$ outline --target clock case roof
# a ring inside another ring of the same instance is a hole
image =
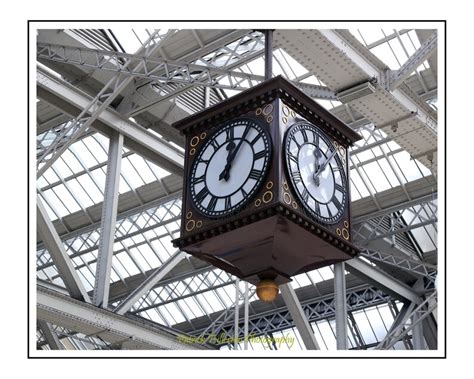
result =
[[[325,131],[346,148],[362,138],[359,134],[354,131],[342,121],[297,88],[292,83],[280,76],[277,76],[202,111],[192,115],[171,125],[185,135],[197,129],[208,129],[223,122],[255,108],[255,105],[260,106],[276,98],[280,98],[285,103],[307,119],[309,121],[325,127]]]

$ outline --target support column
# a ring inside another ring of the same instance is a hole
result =
[[[187,256],[184,252],[178,251],[159,267],[143,282],[118,305],[113,311],[118,314],[122,315],[129,311],[138,300],[143,296],[155,287],[159,282],[163,278]]]
[[[37,322],[39,327],[42,331],[45,339],[48,345],[50,346],[51,350],[63,350],[64,348],[62,344],[61,344],[57,335],[52,329],[50,324],[44,321],[38,320]]]
[[[345,271],[344,266],[344,262],[334,264],[334,281],[335,303],[335,312],[336,334],[337,350],[347,350],[347,314],[346,291]]]
[[[235,299],[234,312],[234,349],[237,350],[238,346],[239,326],[239,301],[240,295],[239,284],[240,280],[237,278],[235,282],[236,295]]]
[[[56,267],[60,276],[64,283],[71,297],[90,303],[90,299],[69,257],[64,248],[60,238],[53,224],[50,220],[46,210],[43,205],[39,196],[37,196],[37,224],[38,232]]]
[[[411,322],[413,326],[412,336],[413,340],[413,350],[425,350],[424,339],[423,326],[423,322],[418,322],[419,317],[420,315],[415,312],[411,318]],[[413,289],[416,291],[420,291],[424,290],[424,286],[423,279],[418,279],[416,283],[414,284]]]
[[[280,286],[281,294],[292,317],[296,327],[299,333],[302,338],[307,350],[320,350],[312,329],[309,323],[293,288],[290,283],[288,283]]]
[[[244,350],[248,350],[248,339],[249,319],[249,284],[246,280],[245,283],[245,287],[244,292],[245,290],[244,297]]]
[[[100,239],[99,244],[96,274],[93,301],[96,306],[107,308],[109,296],[110,279],[110,275],[112,263],[117,211],[121,165],[123,142],[123,135],[116,132],[110,137],[108,156],[107,172],[102,213]]]

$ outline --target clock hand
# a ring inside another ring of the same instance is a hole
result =
[[[235,144],[234,141],[230,141],[226,147],[226,151],[227,149],[229,152],[227,156],[226,164],[224,170],[220,173],[219,178],[219,180],[225,179],[227,181],[229,176],[229,172],[231,165],[231,160],[233,149],[235,148]]]
[[[316,172],[313,174],[313,178],[318,186],[319,186],[319,174],[324,171],[327,166],[329,162],[337,152],[336,150],[333,150],[330,155],[324,162],[322,165],[320,165]]]
[[[228,181],[230,174],[231,165],[245,138],[250,128],[247,124],[241,139],[236,147],[229,151],[229,153],[227,157],[227,162],[224,169],[219,176],[219,180],[226,179],[224,180]],[[235,146],[235,142],[231,141],[228,146],[228,148],[231,143]]]

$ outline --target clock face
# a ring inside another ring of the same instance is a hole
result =
[[[294,189],[304,207],[319,221],[330,224],[338,222],[343,216],[348,199],[346,177],[343,163],[333,145],[322,131],[308,122],[298,122],[290,127],[284,140],[286,166]]]
[[[268,170],[272,150],[270,136],[267,130],[256,121],[249,118],[236,118],[220,126],[215,134],[211,136],[198,153],[192,164],[190,181],[190,192],[193,205],[203,215],[216,218],[227,216],[234,213],[249,201],[261,185]]]

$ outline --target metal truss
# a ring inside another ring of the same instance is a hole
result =
[[[413,332],[415,328],[437,308],[437,292],[436,290],[420,304],[417,306],[412,302],[400,323],[396,327],[392,329],[376,348],[377,349],[391,349],[397,342],[406,337],[408,333]]]
[[[232,320],[235,315],[236,307],[240,310],[240,306],[241,307],[245,306],[245,295],[238,291],[236,301],[231,306],[227,308],[205,329],[200,332],[199,337],[201,339],[206,340],[210,338],[216,337],[220,335],[227,324],[232,323],[234,324],[234,326],[231,333],[226,332],[227,336],[237,337],[236,341],[240,333],[236,334],[234,333],[235,327],[235,320]],[[255,294],[255,289],[248,294],[249,299]],[[243,326],[243,330],[246,328]]]
[[[391,73],[391,77],[388,86],[388,90],[393,90],[401,85],[411,74],[417,68],[426,60],[433,54],[436,52],[437,46],[437,32],[435,31],[430,37],[423,42],[418,50],[396,71]]]
[[[284,330],[295,326],[294,322],[288,309],[284,307],[260,314],[249,316],[249,335],[261,336],[270,333]],[[373,287],[357,287],[347,291],[346,296],[348,313],[367,307],[383,304],[389,301],[392,297]],[[308,322],[315,322],[324,319],[330,319],[335,317],[335,301],[333,295],[329,295],[324,297],[307,301],[301,303],[303,310]],[[232,317],[233,308],[230,308],[221,314],[227,314],[231,313],[226,322],[219,325],[214,331],[214,335],[219,335],[224,334],[225,337],[234,337],[234,327]],[[204,329],[193,331],[190,333],[199,337],[210,333],[213,326]],[[243,335],[243,325],[239,325],[239,335]]]
[[[122,345],[126,349],[185,349],[197,349],[202,350],[213,349],[208,345],[192,344],[183,342],[180,338],[183,334],[159,325],[147,322],[143,319],[122,316],[104,309],[71,298],[50,290],[37,286],[37,319],[82,333],[88,336],[98,336],[109,343]]]
[[[111,103],[131,81],[132,77],[125,77],[118,73],[108,81],[104,87],[73,121],[67,123],[63,126],[52,143],[41,153],[41,157],[37,161],[37,177],[40,177],[69,146],[95,121],[102,111],[106,109]],[[144,52],[145,57],[151,56],[159,47],[161,42],[171,35],[175,34],[177,30],[171,30],[163,36],[159,34],[159,31],[155,31],[139,50]],[[139,62],[134,69],[139,71],[144,69],[144,63]],[[130,60],[124,65],[127,67],[134,62]]]
[[[178,301],[192,297],[194,298],[198,306],[205,309],[198,298],[194,297],[196,295],[215,290],[235,283],[235,278],[224,271],[218,270],[212,270],[211,266],[207,271],[192,276],[192,278],[182,281],[176,280],[160,286],[153,289],[134,304],[131,313],[138,314],[151,310],[156,310],[160,315],[160,306],[164,306],[170,303],[173,303],[179,306]],[[218,292],[214,292],[223,309],[227,307],[226,302],[223,300]]]
[[[434,284],[436,278],[437,272],[437,267],[426,263],[421,261],[417,261],[404,257],[397,256],[390,254],[384,253],[380,251],[375,251],[364,249],[366,250],[361,251],[360,255],[372,261],[384,263],[403,270],[408,272],[416,276],[421,276],[426,278]]]
[[[264,76],[246,73],[242,71],[220,68],[230,64],[236,67],[235,58],[240,60],[240,65],[244,64],[243,56],[236,53],[229,57],[226,64],[216,64],[215,59],[223,60],[221,54],[217,52],[212,59],[200,59],[193,63],[161,59],[156,57],[148,57],[141,55],[60,45],[38,43],[37,58],[105,71],[123,74],[136,78],[148,79],[157,84],[168,84],[172,83],[179,84],[206,86],[216,88],[234,90],[245,90],[259,83],[264,81]],[[326,87],[305,83],[295,82],[293,83],[310,96],[314,98],[333,100],[337,100],[336,94]],[[254,39],[255,43],[246,54],[255,58],[263,53],[262,33],[251,33],[241,39],[234,50],[244,43],[248,44],[248,38]],[[164,99],[168,99],[183,91],[181,87],[158,86]],[[143,69],[136,69],[123,64],[124,60],[142,64]]]
[[[432,200],[436,199],[435,195],[419,199],[415,202],[408,202],[397,207],[396,212],[392,209],[386,209],[380,212],[371,215],[369,220],[367,216],[354,219],[354,224],[353,233],[354,243],[360,246],[365,246],[370,242],[379,239],[391,237],[401,233],[404,233],[414,229],[428,225],[435,225],[437,222],[437,204]],[[411,219],[407,222],[407,214],[404,212],[408,212]]]
[[[163,204],[152,206],[148,205],[145,209],[139,209],[132,214],[126,213],[118,216],[115,231],[115,239],[114,243],[120,242],[161,226],[165,226],[173,222],[180,221],[181,203],[181,199],[176,198]],[[62,237],[63,243],[70,252],[69,255],[71,259],[78,257],[98,249],[99,241],[99,224],[97,223],[88,227]],[[38,259],[37,271],[43,270],[53,265],[51,258],[43,258],[45,245],[41,244],[38,247]],[[128,249],[144,244],[149,244],[151,240],[146,239],[128,247]],[[113,252],[117,254],[125,249],[121,249]],[[76,270],[84,266],[85,265],[76,266]]]

